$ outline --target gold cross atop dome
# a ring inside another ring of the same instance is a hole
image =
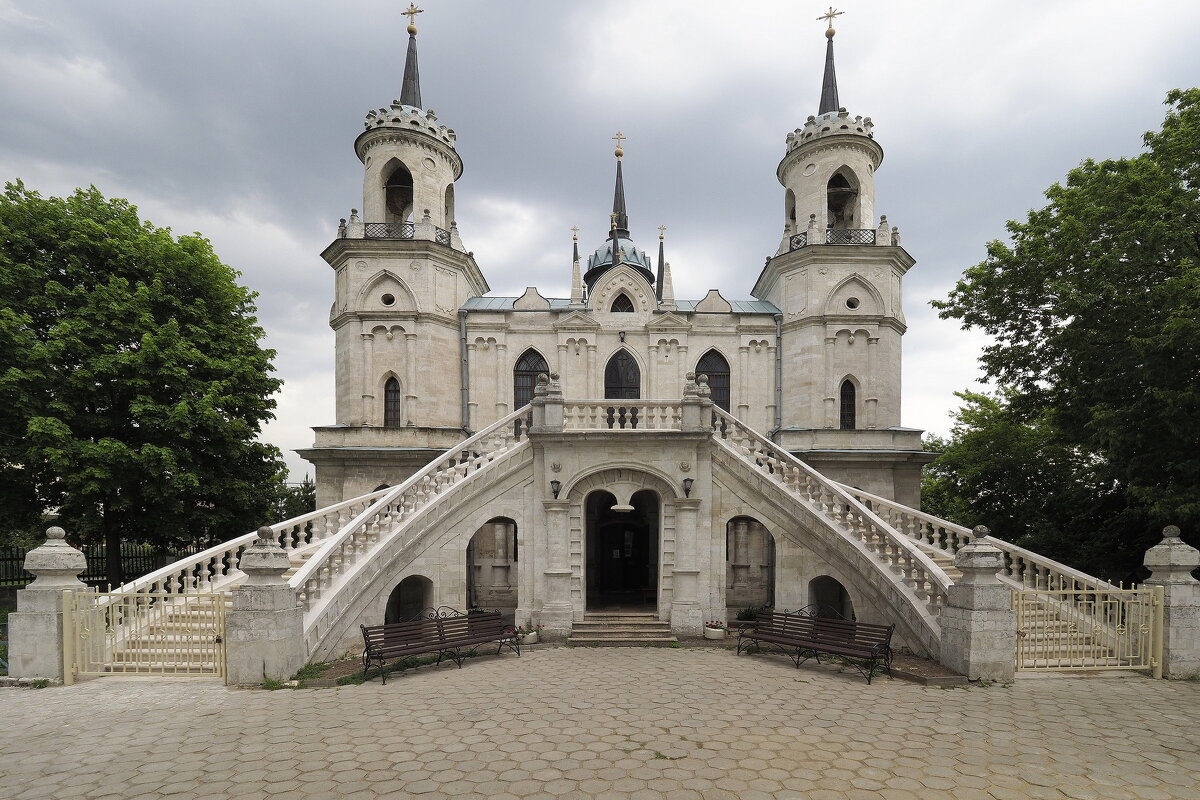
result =
[[[661,225],[657,227],[660,232],[660,241],[665,237],[665,230],[667,230],[667,226]]]
[[[835,7],[830,6],[828,12],[815,19],[820,20],[828,20],[828,27],[826,35],[831,38],[835,31],[832,24],[834,19],[835,18],[844,14],[846,12],[836,11]]]
[[[573,233],[573,240],[578,241],[578,233],[581,229],[577,227],[579,226],[574,226],[570,229]]]
[[[409,17],[408,33],[416,35],[417,31],[415,20],[417,14],[423,13],[423,10],[416,7],[414,3],[410,2],[409,8],[402,13]]]
[[[614,154],[618,158],[623,157],[623,150],[622,143],[627,137],[619,131],[611,138],[618,143]]]

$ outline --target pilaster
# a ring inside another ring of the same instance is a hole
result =
[[[697,562],[698,533],[697,526],[699,508],[702,502],[701,498],[674,498],[676,533],[675,567],[672,571],[673,589],[670,613],[670,625],[672,632],[678,635],[698,636],[702,634],[703,622],[698,593],[698,587],[700,571]]]
[[[544,571],[546,590],[546,601],[542,606],[540,622],[544,627],[543,633],[552,638],[567,637],[572,630],[573,609],[570,597],[570,587],[572,572],[569,563],[569,533],[568,518],[569,502],[564,499],[543,499],[542,503],[546,519],[546,530],[549,566]]]

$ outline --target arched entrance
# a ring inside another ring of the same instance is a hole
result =
[[[589,611],[654,611],[657,607],[659,584],[659,555],[661,504],[657,493],[646,489],[633,493],[628,506],[619,505],[613,493],[601,490],[589,494],[585,503],[586,531],[586,606]]]
[[[761,522],[747,515],[732,518],[726,525],[726,604],[731,611],[735,612],[753,608],[773,607],[775,602],[775,544],[773,536]]]
[[[822,575],[814,578],[809,582],[809,601],[818,616],[840,616],[846,619],[855,619],[853,604],[849,594],[842,583],[829,575]]]
[[[433,583],[425,576],[413,575],[404,579],[394,588],[389,597],[386,608],[384,622],[390,623],[412,619],[423,610],[432,605],[432,595]]]

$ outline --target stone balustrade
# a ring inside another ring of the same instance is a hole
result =
[[[563,403],[564,430],[571,431],[678,431],[682,430],[682,405],[678,402],[638,400],[608,400],[567,401]]]

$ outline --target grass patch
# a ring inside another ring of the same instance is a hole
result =
[[[314,663],[307,664],[300,668],[293,677],[293,680],[300,681],[308,680],[317,678],[333,665],[329,663]]]
[[[263,689],[273,691],[285,688],[284,682],[276,679],[268,678],[263,681],[262,686]]]
[[[34,689],[43,689],[48,687],[51,683],[50,679],[40,678],[31,681],[30,686]]]
[[[435,654],[421,656],[411,656],[384,666],[382,670],[378,667],[371,667],[364,676],[363,672],[358,672],[340,677],[336,680],[337,685],[361,685],[367,681],[382,677],[385,673],[390,676],[393,672],[401,672],[419,667],[437,663],[439,657]],[[477,654],[473,652],[463,654],[464,659],[473,657]],[[330,665],[321,665],[326,669]]]

